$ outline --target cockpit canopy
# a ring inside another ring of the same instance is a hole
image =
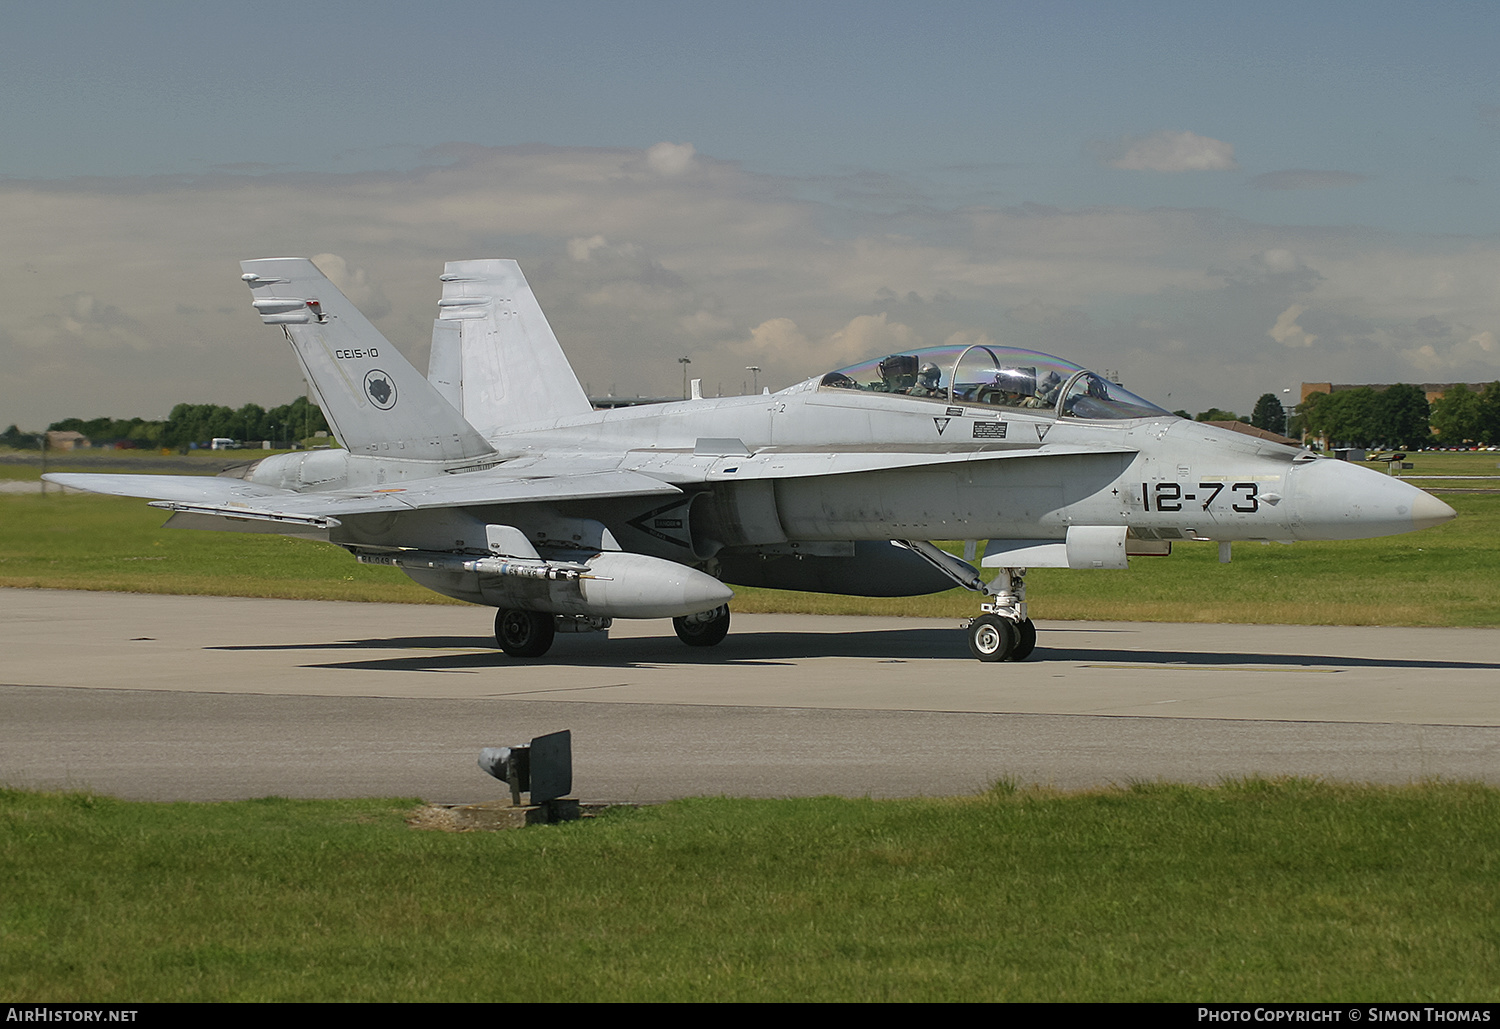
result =
[[[1094,419],[1119,419],[1173,416],[1109,380],[1072,363],[1045,354],[1013,348],[977,344],[922,349],[869,360],[824,374],[819,383],[820,388],[886,393],[969,405],[1025,409],[1055,416]]]

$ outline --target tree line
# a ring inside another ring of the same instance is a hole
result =
[[[1194,416],[1184,409],[1172,412],[1185,419],[1206,422],[1239,421],[1265,430],[1284,434],[1287,428],[1284,408],[1276,396],[1268,393],[1263,395],[1258,401],[1251,416],[1241,416],[1231,411],[1213,407]]]
[[[185,403],[176,405],[164,421],[102,417],[93,419],[65,418],[48,426],[48,431],[77,431],[94,443],[127,443],[139,448],[182,448],[193,444],[206,445],[215,437],[244,441],[305,439],[330,429],[321,410],[302,395],[291,402],[268,410],[251,402],[237,410],[222,405]],[[13,424],[0,437],[0,444],[23,449],[35,448],[37,444],[34,434],[22,432]]]
[[[1275,394],[1262,394],[1248,418],[1215,407],[1194,416],[1197,421],[1243,420],[1255,427],[1294,437],[1311,436],[1327,440],[1331,446],[1416,449],[1426,446],[1500,445],[1500,380],[1476,391],[1457,383],[1430,405],[1419,386],[1399,383],[1378,391],[1370,387],[1307,395],[1290,419]],[[319,407],[300,395],[294,401],[268,410],[250,402],[237,410],[218,404],[177,404],[165,421],[67,418],[48,426],[48,430],[77,431],[95,443],[127,442],[139,448],[179,448],[223,438],[245,441],[303,439],[330,429]],[[0,434],[0,445],[21,449],[36,448],[36,437],[12,425]],[[1176,411],[1183,418],[1194,418],[1186,411]]]
[[[1313,392],[1299,405],[1293,428],[1328,441],[1331,446],[1414,449],[1429,446],[1464,446],[1500,444],[1500,380],[1475,393],[1465,384],[1456,384],[1430,405],[1419,386],[1398,383],[1379,391],[1366,387],[1332,393]]]
[[[1418,449],[1429,446],[1500,445],[1500,380],[1476,391],[1457,383],[1430,404],[1420,386],[1399,383],[1381,390],[1365,387],[1331,393],[1315,392],[1308,395],[1290,418],[1275,393],[1262,394],[1249,417],[1213,407],[1194,416],[1182,409],[1173,413],[1199,421],[1237,421],[1294,438],[1313,437],[1327,441],[1330,446],[1393,449]]]

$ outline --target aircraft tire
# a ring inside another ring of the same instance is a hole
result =
[[[553,615],[519,609],[502,609],[496,610],[495,633],[497,644],[508,656],[520,658],[533,658],[542,656],[549,650],[554,640],[555,632]]]
[[[1019,623],[1016,627],[1017,633],[1017,641],[1007,660],[1015,662],[1024,661],[1031,655],[1035,647],[1037,637],[1034,623],[1028,618]]]
[[[673,619],[674,630],[681,641],[688,646],[701,647],[710,647],[719,644],[727,635],[730,623],[730,613],[727,605],[723,605],[714,612],[714,617],[708,621],[694,620],[684,617],[677,617]]]
[[[983,662],[997,662],[1006,660],[1016,647],[1018,636],[1016,626],[1009,620],[990,614],[984,614],[973,620],[968,631],[969,647],[973,656]]]

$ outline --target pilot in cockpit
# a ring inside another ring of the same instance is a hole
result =
[[[984,391],[984,399],[991,403],[1014,407],[1023,406],[1026,401],[1034,398],[1036,377],[1034,368],[1023,368],[1013,367],[997,369],[993,372],[991,385]]]
[[[940,385],[941,372],[937,365],[931,362],[922,364],[917,376],[917,384],[906,391],[909,395],[923,397],[937,397],[943,395]]]
[[[1062,380],[1056,371],[1049,371],[1039,381],[1035,367],[1013,367],[998,369],[994,372],[991,384],[983,390],[981,398],[986,402],[1005,406],[1032,409],[1041,409],[1054,406]]]
[[[1056,370],[1048,372],[1046,376],[1038,383],[1036,397],[1040,402],[1037,407],[1051,407],[1055,406],[1059,392],[1063,384],[1062,378]]]
[[[1100,417],[1100,409],[1108,410],[1107,405],[1112,399],[1108,382],[1092,372],[1084,374],[1081,382],[1071,389],[1063,404],[1063,414],[1085,417]]]
[[[917,381],[918,363],[916,356],[899,354],[889,356],[879,362],[878,369],[881,381],[871,385],[870,389],[892,393],[908,393]]]

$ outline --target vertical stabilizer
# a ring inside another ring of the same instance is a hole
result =
[[[435,323],[429,377],[441,394],[454,401],[469,422],[486,438],[521,425],[588,413],[593,410],[516,261],[511,260],[486,259],[446,263],[439,316]]]
[[[463,376],[460,333],[459,328],[462,322],[438,318],[434,323],[429,362],[428,379],[442,396],[458,411],[463,412],[462,386]]]
[[[253,292],[253,305],[265,323],[283,327],[331,427],[350,453],[430,460],[461,460],[494,452],[448,400],[402,356],[308,259],[278,258],[242,262],[243,278]]]

